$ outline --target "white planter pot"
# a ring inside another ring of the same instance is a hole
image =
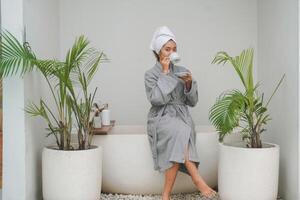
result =
[[[93,146],[93,148],[84,150],[68,151],[54,149],[49,147],[44,147],[42,155],[42,180],[43,196],[44,200],[100,200],[102,177],[102,147]]]
[[[279,145],[270,143],[263,143],[263,148],[246,148],[244,142],[233,142],[229,143],[219,143],[219,154],[218,177],[218,190],[222,200],[276,200],[277,196],[278,188],[279,162]]]

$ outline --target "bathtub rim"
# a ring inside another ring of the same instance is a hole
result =
[[[116,124],[118,125],[114,125],[109,133],[104,135],[142,135],[147,133],[147,125],[120,125]],[[202,133],[216,133],[216,131],[214,127],[209,125],[196,125],[195,128],[197,134]],[[97,136],[99,135],[95,135],[93,136]]]

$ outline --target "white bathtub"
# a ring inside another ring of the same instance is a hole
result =
[[[161,194],[164,183],[164,174],[154,170],[152,156],[146,132],[146,126],[121,125],[113,126],[113,130],[107,135],[95,135],[94,137],[93,144],[103,147],[102,192],[132,194]],[[200,158],[199,172],[210,187],[214,188],[217,184],[218,158],[218,136],[212,126],[196,126],[197,138],[196,142],[197,148]],[[184,173],[179,171],[173,188],[172,193],[187,192],[191,192],[198,191],[194,185],[190,176]]]

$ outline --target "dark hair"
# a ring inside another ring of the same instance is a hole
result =
[[[159,61],[159,56],[153,49],[154,56],[156,57],[157,61]]]

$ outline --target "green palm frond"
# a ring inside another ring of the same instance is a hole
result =
[[[247,49],[242,51],[240,55],[233,57],[229,56],[226,52],[222,51],[219,51],[214,58],[212,62],[212,64],[216,63],[217,64],[223,63],[223,65],[228,61],[231,63],[238,75],[246,90],[252,90],[254,89],[253,84],[252,69],[253,71],[253,48],[249,48]]]
[[[75,82],[74,83],[78,84],[78,80],[81,75],[85,74],[87,84],[89,84],[92,79],[94,75],[97,71],[99,67],[99,64],[109,60],[106,55],[102,52],[97,51],[95,48],[88,48],[87,45],[89,42],[84,36],[80,36],[75,42],[72,48],[69,50],[68,55],[68,60],[67,64],[72,66],[69,67],[73,70],[70,70],[71,75],[70,73],[71,80]]]
[[[236,60],[239,57],[237,57],[234,59],[225,52],[223,51],[219,51],[221,52],[218,52],[212,62],[212,64],[218,63],[217,64],[223,63],[223,65],[228,61],[232,64],[234,68],[238,75],[239,75],[240,79],[245,87],[247,87],[243,74],[243,72],[242,65],[237,65]]]
[[[251,91],[253,95],[254,90],[253,81],[253,56],[254,52],[253,48],[249,48],[249,49],[243,51],[241,55],[244,54],[245,59],[244,62],[243,62],[239,64],[245,66],[242,68],[246,69],[246,73],[244,73],[244,75],[246,78],[247,86],[247,90]]]
[[[49,127],[45,129],[48,131],[48,132],[46,136],[47,137],[49,137],[51,135],[56,135],[60,134],[63,130],[62,128],[56,127]]]
[[[47,120],[48,122],[49,120],[49,118],[46,112],[45,108],[42,103],[41,100],[39,106],[35,104],[32,102],[26,106],[25,111],[29,114],[33,116],[40,116]]]
[[[1,50],[0,65],[0,79],[12,75],[19,73],[21,76],[30,71],[37,70],[42,73],[49,87],[56,106],[55,111],[52,107],[50,108],[41,98],[39,104],[30,103],[25,109],[28,114],[41,117],[47,122],[48,126],[46,129],[49,135],[54,135],[59,149],[63,149],[67,150],[73,148],[70,143],[71,138],[70,136],[73,125],[73,117],[75,117],[78,136],[79,149],[86,149],[86,142],[90,148],[92,135],[91,130],[90,115],[97,87],[93,93],[89,93],[88,86],[98,69],[100,63],[109,60],[103,52],[98,51],[94,48],[88,47],[89,41],[82,35],[76,39],[73,45],[69,50],[64,61],[60,61],[55,59],[38,59],[31,49],[29,43],[25,42],[22,44],[10,33],[5,31],[1,33],[1,42],[0,46]],[[79,96],[82,91],[83,97]],[[79,86],[79,88],[74,87]]]
[[[230,133],[233,129],[239,125],[239,121],[243,111],[245,107],[245,97],[240,91],[236,90],[232,90],[232,91],[221,94],[216,101],[216,102],[211,108],[209,112],[209,119],[216,128],[219,133],[220,133],[221,139],[226,135],[224,134]]]
[[[244,50],[243,50],[240,55],[234,57],[232,61],[233,61],[232,63],[241,73],[246,84],[246,90],[249,90],[254,88],[253,85],[253,79],[252,75],[253,67],[253,52],[254,52],[253,48],[249,48]]]
[[[254,147],[252,148],[262,147],[260,136],[261,133],[266,130],[263,126],[271,119],[267,111],[268,104],[282,82],[285,75],[280,80],[266,104],[264,106],[264,93],[260,94],[259,95],[258,88],[260,84],[258,81],[254,86],[253,79],[253,56],[254,52],[253,48],[249,48],[242,51],[240,55],[233,57],[229,56],[226,52],[222,51],[218,52],[211,63],[224,64],[229,61],[232,65],[237,73],[245,89],[244,93],[233,91],[220,96],[210,110],[209,114],[211,115],[208,117],[219,133],[219,141],[222,141],[226,134],[230,134],[235,127],[243,128],[239,132],[243,135],[242,139],[247,141],[247,147]]]
[[[68,66],[74,66],[74,63],[79,63],[80,59],[82,59],[87,56],[89,55],[89,53],[88,51],[84,51],[87,46],[88,46],[89,42],[82,34],[79,38],[76,38],[74,43],[71,49],[67,52],[66,61],[65,61]]]
[[[266,123],[272,119],[268,113],[267,115],[265,115],[261,121],[261,123],[266,124],[268,124]]]
[[[258,89],[261,84],[259,81],[255,84],[255,85],[253,89],[254,93],[255,96],[259,96],[260,94],[258,90]]]
[[[262,99],[256,99],[254,102],[254,108],[253,110],[257,117],[258,116],[259,116],[263,114],[267,111],[267,109],[264,105],[263,107],[263,103]]]
[[[100,63],[102,63],[106,61],[108,61],[106,54],[105,54],[102,52],[95,52],[90,58],[84,65],[83,67],[84,71],[83,71],[87,76],[87,82],[90,83],[90,82],[94,76],[98,69]]]
[[[18,74],[22,77],[25,73],[33,70],[36,62],[36,56],[31,50],[30,46],[26,42],[22,45],[12,34],[7,31],[3,31],[0,35],[2,40],[0,44],[1,53],[0,64],[0,77],[1,79],[8,76]]]
[[[44,76],[50,79],[57,77],[57,73],[63,69],[64,65],[64,63],[57,60],[35,60],[37,61],[35,63],[37,67]]]

